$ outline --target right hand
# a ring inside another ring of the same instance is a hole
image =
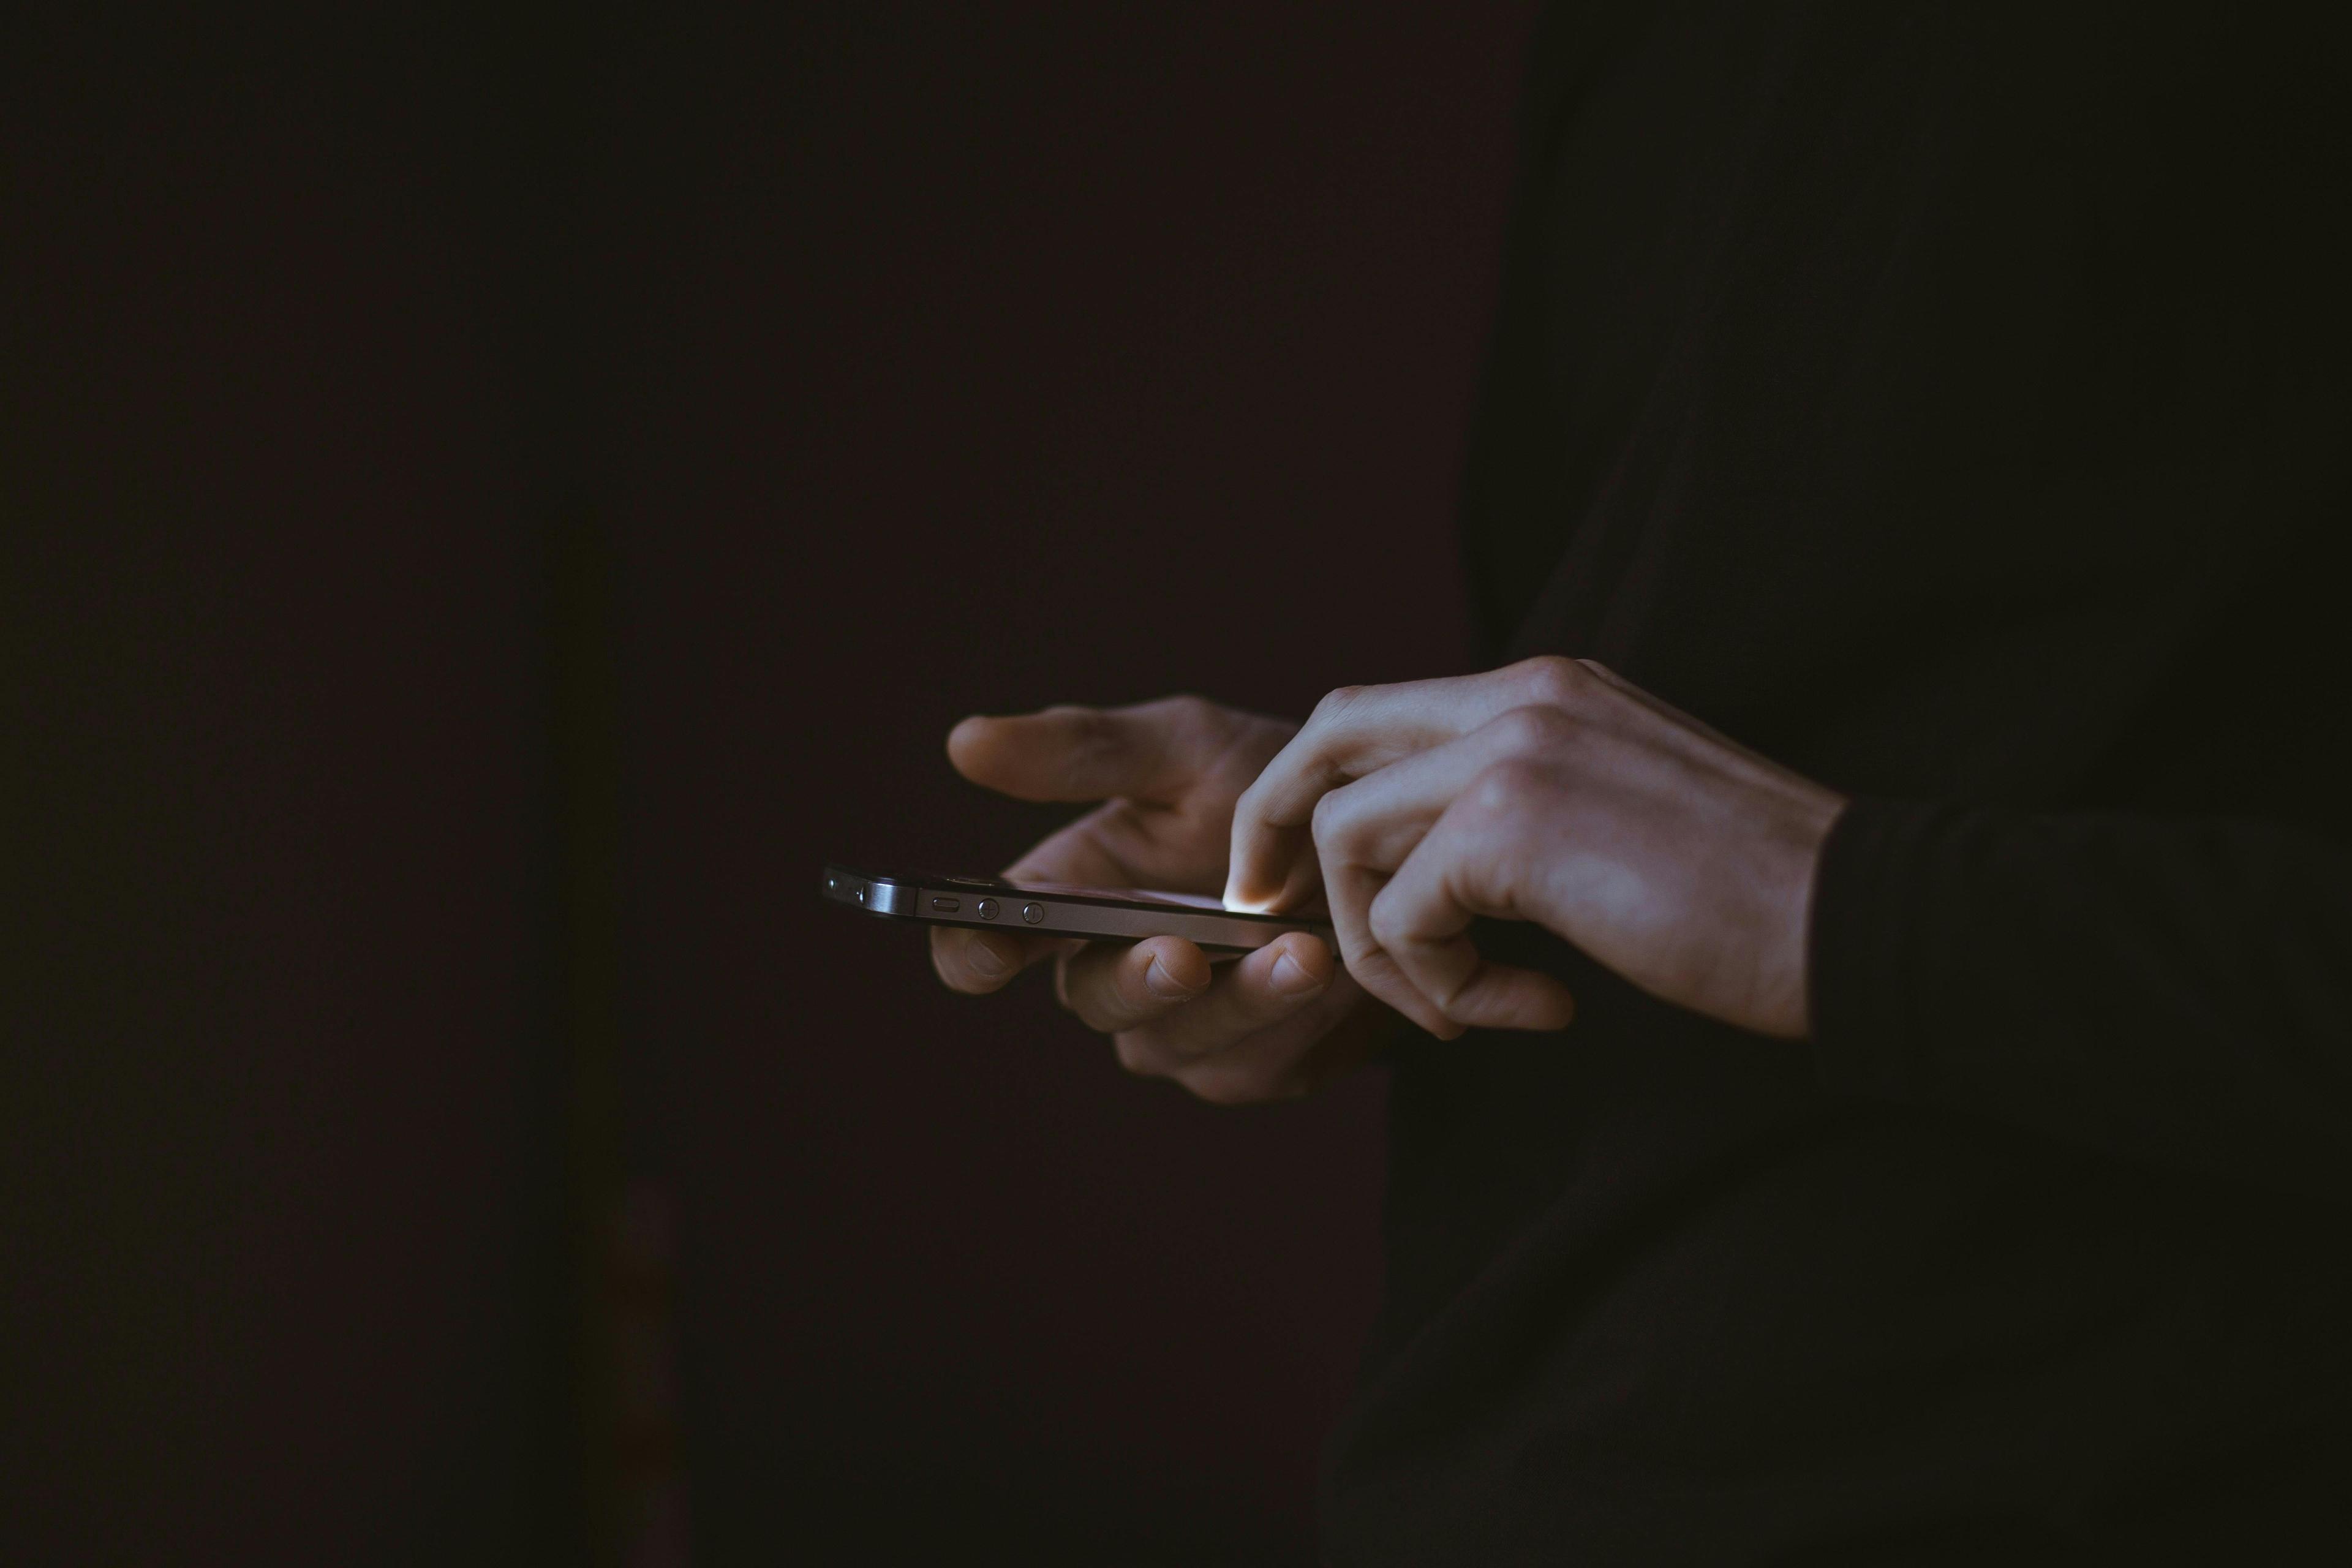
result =
[[[973,994],[996,991],[1033,963],[1053,959],[1060,1001],[1092,1028],[1112,1035],[1119,1061],[1132,1072],[1171,1079],[1206,1100],[1233,1103],[1299,1096],[1361,1060],[1386,1009],[1361,991],[1314,935],[1294,931],[1237,961],[1214,967],[1193,942],[1169,935],[1125,944],[935,926],[930,942],[935,969],[950,988]],[[949,734],[948,752],[957,770],[974,782],[1023,800],[1105,803],[1035,846],[1003,873],[1010,879],[1218,894],[1226,879],[1234,804],[1297,726],[1223,707],[1192,696],[1114,710],[1059,707],[1016,717],[966,719]]]

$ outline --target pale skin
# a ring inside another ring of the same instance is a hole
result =
[[[955,990],[992,992],[1031,963],[1053,960],[1064,1005],[1112,1039],[1122,1064],[1222,1104],[1296,1097],[1358,1064],[1397,1014],[1449,1040],[1473,1026],[1557,1031],[1572,1020],[1575,1002],[1557,979],[1485,962],[1467,936],[1475,917],[1535,921],[1661,999],[1756,1033],[1794,1040],[1810,1034],[1806,942],[1816,867],[1843,797],[1734,743],[1592,662],[1546,656],[1477,676],[1335,690],[1302,727],[1183,697],[1118,710],[1054,709],[1024,717],[968,719],[949,736],[950,758],[972,781],[1028,800],[1105,803],[1030,850],[1006,874],[1076,883],[1222,893],[1231,906],[1288,911],[1328,907],[1345,967],[1313,937],[1297,932],[1237,962],[1215,966],[1191,942],[1166,936],[1123,947],[943,928],[931,933],[935,967]]]

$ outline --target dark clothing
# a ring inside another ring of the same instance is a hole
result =
[[[1592,657],[1734,738],[1857,798],[1827,847],[1814,913],[1813,1042],[1768,1041],[1664,1006],[1528,926],[1491,928],[1486,944],[1566,976],[1580,1010],[1566,1035],[1421,1039],[1393,1069],[1388,1297],[1356,1405],[1333,1440],[1325,1494],[1336,1563],[2282,1561],[2315,1541],[2352,1562],[2352,648],[2329,551],[2352,511],[2352,354],[2336,294],[2352,284],[2340,45],[2241,11],[1860,4],[1584,7],[1548,21],[1538,40],[1500,320],[1470,459],[1466,524],[1475,589],[1494,659],[1543,650]]]

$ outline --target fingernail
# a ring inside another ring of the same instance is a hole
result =
[[[1279,993],[1292,996],[1303,996],[1322,988],[1327,981],[1312,974],[1286,952],[1278,956],[1269,975],[1269,984]]]
[[[1186,984],[1171,973],[1159,959],[1154,958],[1149,965],[1145,976],[1147,986],[1155,996],[1164,1000],[1182,999],[1193,994],[1194,988]]]
[[[989,943],[975,939],[968,945],[967,963],[971,969],[983,978],[1000,978],[1007,973],[1009,967],[1005,960]]]

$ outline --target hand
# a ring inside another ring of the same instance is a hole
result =
[[[1059,999],[1090,1026],[1112,1035],[1120,1062],[1135,1073],[1171,1078],[1202,1098],[1223,1104],[1298,1095],[1361,1059],[1381,1009],[1348,977],[1321,941],[1299,931],[1215,970],[1197,945],[1171,935],[1124,945],[938,926],[930,941],[935,969],[950,987],[971,994],[996,991],[1030,963],[1054,959]],[[1004,872],[1009,879],[1215,894],[1225,874],[1234,804],[1297,727],[1187,696],[1111,710],[1063,707],[1019,717],[967,719],[951,731],[947,744],[952,763],[969,779],[1024,800],[1107,803],[1038,844]]]
[[[1537,921],[1652,994],[1738,1026],[1794,1039],[1811,1032],[1806,984],[1808,920],[1819,853],[1844,798],[1744,749],[1591,662],[1544,657],[1475,677],[1334,691],[1236,805],[1226,900],[1239,908],[1289,909],[1311,885],[1327,895],[1348,970],[1368,990],[1433,1033],[1452,1038],[1469,1026],[1541,1029],[1565,1026],[1574,1007],[1565,988],[1546,974],[1484,963],[1465,934],[1475,916]]]

